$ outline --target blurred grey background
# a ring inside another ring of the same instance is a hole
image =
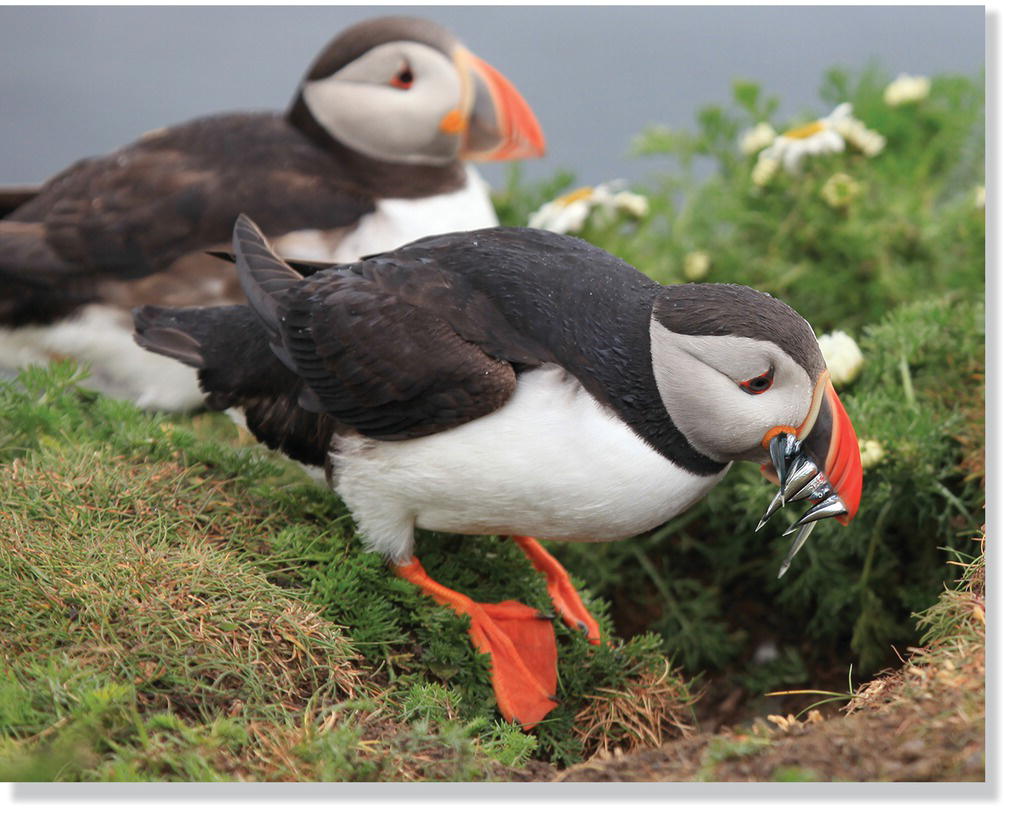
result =
[[[584,184],[622,177],[635,182],[651,169],[651,162],[626,157],[632,137],[650,123],[689,127],[701,105],[728,102],[733,79],[751,79],[781,99],[779,116],[826,112],[817,94],[826,67],[864,68],[873,61],[889,74],[979,73],[985,66],[985,15],[983,6],[745,7],[662,6],[640,7],[531,7],[322,6],[309,7],[0,7],[0,185],[41,181],[79,158],[106,152],[131,141],[147,130],[215,112],[285,108],[311,59],[335,33],[353,22],[378,14],[401,13],[431,18],[451,28],[469,48],[508,76],[532,105],[546,133],[549,155],[526,166],[525,178],[545,178],[559,169],[573,170]],[[494,186],[502,183],[504,168],[485,164],[481,172]]]

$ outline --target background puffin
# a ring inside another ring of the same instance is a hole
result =
[[[212,305],[243,301],[232,266],[203,255],[204,249],[227,246],[237,214],[249,211],[282,252],[298,257],[344,263],[431,234],[497,224],[484,183],[465,160],[515,160],[544,153],[540,127],[525,101],[505,78],[467,50],[443,27],[422,19],[386,16],[356,24],[332,40],[311,64],[286,114],[223,114],[155,131],[107,156],[79,161],[38,188],[0,190],[0,316],[0,368],[14,368],[66,356],[91,363],[94,386],[148,408],[185,409],[201,404],[193,372],[175,362],[140,353],[131,340],[130,308],[139,304]]]
[[[549,621],[515,600],[482,605],[430,579],[412,553],[415,527],[458,533],[511,535],[546,578],[554,604],[566,623],[583,628],[596,643],[600,634],[560,566],[532,537],[591,542],[623,538],[654,528],[689,507],[718,483],[734,460],[771,461],[778,472],[782,502],[800,490],[795,464],[814,467],[807,479],[821,500],[795,526],[833,515],[847,521],[859,508],[862,474],[854,429],[834,392],[812,328],[794,310],[772,297],[741,286],[717,284],[661,286],[614,256],[575,238],[529,229],[490,229],[425,238],[395,251],[303,277],[277,256],[252,221],[241,216],[233,239],[240,278],[251,306],[169,309],[148,306],[135,311],[137,343],[196,368],[212,408],[244,407],[249,428],[260,440],[304,463],[325,466],[329,482],[351,511],[368,549],[386,554],[400,573],[438,601],[470,616],[473,643],[491,656],[493,686],[503,715],[530,727],[555,706],[555,644]]]

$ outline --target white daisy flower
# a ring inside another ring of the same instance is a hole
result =
[[[761,122],[743,133],[739,140],[739,146],[742,153],[746,155],[751,155],[768,146],[773,143],[777,134],[773,127],[768,122]]]
[[[842,386],[854,380],[864,364],[864,357],[856,342],[846,332],[838,330],[819,337],[818,341],[820,349],[825,360],[834,386]]]
[[[860,191],[860,185],[847,173],[837,172],[830,176],[821,189],[820,195],[831,207],[838,208],[845,207],[857,197]]]
[[[875,439],[859,439],[858,444],[861,464],[863,469],[868,470],[879,464],[885,458],[886,454],[884,447]]]
[[[776,137],[773,143],[761,152],[758,158],[775,161],[789,172],[797,172],[806,156],[842,152],[845,148],[845,142],[832,124],[832,120],[839,113],[840,107],[829,116],[792,129]]]
[[[986,203],[986,187],[983,185],[978,185],[975,190],[975,206],[978,208],[984,208]]]
[[[862,122],[851,115],[852,106],[848,103],[838,106],[831,115],[832,117],[840,111],[832,125],[836,131],[855,147],[869,157],[877,155],[885,147],[886,139],[879,133],[870,129]]]
[[[773,143],[759,154],[757,164],[753,172],[755,182],[760,186],[767,182],[777,169],[769,162],[774,162],[792,173],[797,173],[806,156],[843,152],[848,141],[868,156],[876,155],[885,145],[885,138],[880,134],[867,128],[862,122],[853,117],[851,103],[844,103],[835,108],[828,116],[792,129],[776,137]]]
[[[685,256],[683,267],[684,274],[687,279],[693,281],[703,279],[710,271],[711,260],[708,254],[703,251],[691,251]]]
[[[528,226],[558,233],[577,233],[583,228],[593,209],[599,208],[611,219],[619,213],[624,213],[638,219],[645,217],[649,209],[647,197],[625,190],[623,181],[613,181],[593,187],[585,186],[571,191],[543,205],[529,217]]]
[[[625,190],[615,193],[613,200],[615,207],[618,211],[626,213],[638,219],[642,219],[647,215],[649,207],[647,198],[642,195]]]
[[[892,107],[921,100],[928,96],[931,86],[929,78],[922,76],[912,76],[902,73],[884,89],[884,102]]]
[[[543,205],[529,217],[528,226],[562,234],[580,231],[591,211],[591,197],[594,190],[590,187],[580,187]]]
[[[751,176],[753,183],[758,186],[765,186],[773,178],[780,166],[779,161],[761,154],[758,159],[752,171]]]

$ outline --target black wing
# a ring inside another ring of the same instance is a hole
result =
[[[253,308],[262,321],[276,356],[306,384],[299,403],[302,407],[326,414],[367,436],[391,441],[423,436],[471,421],[500,407],[513,394],[517,374],[508,359],[493,357],[461,336],[448,321],[432,311],[407,303],[403,298],[348,268],[322,271],[304,281],[272,252],[263,236],[248,218],[240,218],[236,225],[235,246],[241,282]]]

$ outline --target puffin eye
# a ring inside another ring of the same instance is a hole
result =
[[[414,76],[409,65],[405,62],[397,73],[390,79],[389,84],[393,87],[404,90],[411,88],[414,80]]]
[[[744,391],[752,395],[760,394],[768,390],[773,382],[773,368],[771,368],[763,374],[754,378],[739,382],[739,387]]]

